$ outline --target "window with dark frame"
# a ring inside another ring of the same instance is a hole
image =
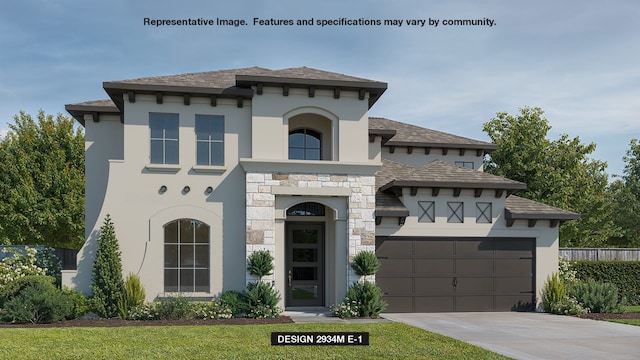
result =
[[[479,223],[492,223],[492,203],[488,202],[477,202],[476,205],[476,222]]]
[[[435,222],[435,202],[433,201],[419,201],[418,204],[422,212],[418,220],[420,222],[431,222],[431,223]]]
[[[474,162],[459,161],[455,161],[455,165],[463,168],[474,169]]]
[[[192,219],[178,219],[164,225],[164,292],[199,292],[208,293],[210,289],[210,226],[200,221]]]
[[[447,214],[447,223],[464,223],[464,202],[447,202],[448,209]]]
[[[325,208],[322,204],[314,202],[304,202],[306,203],[301,203],[293,206],[287,209],[287,216],[325,216]]]
[[[171,113],[149,113],[150,141],[150,164],[179,164],[179,115]]]
[[[297,129],[290,132],[288,140],[289,142],[289,159],[296,160],[321,160],[321,134],[313,129]]]
[[[224,117],[216,115],[196,115],[195,120],[196,144],[196,161],[197,165],[212,166],[220,166],[224,165]]]

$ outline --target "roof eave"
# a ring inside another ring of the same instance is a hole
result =
[[[580,219],[580,214],[574,213],[558,213],[552,212],[544,213],[537,213],[513,212],[506,208],[505,209],[505,218],[517,220],[517,219],[536,220],[559,220],[563,221],[574,220]]]
[[[440,181],[412,181],[394,180],[380,187],[380,191],[385,191],[395,187],[396,188],[408,187],[429,188],[457,188],[474,189],[478,188],[487,189],[518,190],[526,190],[526,184],[522,183],[513,183],[509,184],[497,183],[475,182]]]
[[[436,148],[459,149],[474,149],[483,150],[487,153],[493,152],[499,148],[498,145],[493,144],[489,143],[484,144],[470,143],[445,143],[423,142],[394,141],[390,141],[385,145],[390,146],[410,146],[415,147]]]
[[[65,104],[65,110],[71,114],[83,127],[85,126],[84,115],[89,114],[98,113],[105,114],[118,115],[122,112],[116,107],[112,106],[82,105],[83,104]]]

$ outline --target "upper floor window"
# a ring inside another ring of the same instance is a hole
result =
[[[178,114],[166,113],[149,113],[150,140],[150,160],[151,164],[179,164],[179,118]]]
[[[470,169],[474,169],[474,162],[459,161],[455,161],[455,165],[461,167]]]
[[[195,122],[197,165],[224,165],[224,117],[212,115],[196,115]]]
[[[296,129],[298,130],[291,131],[289,135],[289,159],[298,160],[321,160],[321,137],[320,133],[310,129]]]

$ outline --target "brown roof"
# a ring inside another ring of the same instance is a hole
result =
[[[435,187],[458,188],[501,189],[508,190],[522,190],[526,189],[526,184],[479,171],[460,167],[440,160],[436,160],[420,168],[416,168],[403,164],[398,163],[387,159],[382,160],[383,165],[376,178],[376,184],[382,192],[392,188],[403,187]]]
[[[105,100],[97,100],[84,102],[75,104],[71,104],[65,105],[65,109],[79,122],[84,126],[85,123],[84,118],[84,114],[93,113],[98,117],[98,113],[120,114],[120,110],[116,106],[114,102],[110,98]]]
[[[467,138],[418,126],[384,118],[369,117],[369,127],[372,131],[381,130],[392,130],[397,133],[385,144],[388,146],[417,146],[421,147],[478,149],[490,152],[497,149],[497,145],[487,142]]]
[[[537,219],[558,220],[573,220],[581,218],[579,214],[548,205],[528,199],[520,197],[511,194],[506,200],[505,205],[505,219],[529,219],[533,220]]]

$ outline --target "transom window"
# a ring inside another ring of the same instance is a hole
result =
[[[210,292],[209,269],[210,265],[209,250],[210,227],[205,223],[192,219],[181,219],[167,223],[164,227],[164,292]]]
[[[325,216],[325,209],[324,205],[314,202],[306,202],[293,206],[287,210],[287,216]]]
[[[492,203],[486,202],[477,202],[476,205],[476,222],[479,223],[492,223]]]
[[[196,115],[195,120],[196,143],[197,161],[197,165],[203,165],[207,166],[218,165],[224,165],[224,117],[211,115]]]
[[[448,209],[447,214],[447,223],[464,223],[464,202],[447,202]]]
[[[178,114],[166,113],[149,113],[150,140],[150,162],[153,164],[179,164],[179,118]]]
[[[289,133],[289,159],[298,160],[321,160],[321,134],[315,130],[309,129],[297,129]]]
[[[435,202],[433,201],[419,201],[418,203],[421,210],[422,210],[422,214],[420,216],[418,221],[421,222],[431,222],[431,223],[435,222]]]
[[[460,161],[455,161],[455,165],[461,167],[470,169],[474,169],[474,162]]]

